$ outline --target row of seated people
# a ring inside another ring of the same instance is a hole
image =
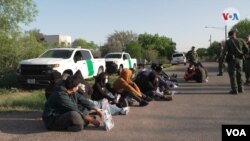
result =
[[[114,82],[112,88],[109,82],[109,75],[104,72],[100,74],[95,78],[95,82],[92,87],[85,81],[80,71],[77,71],[74,76],[70,76],[65,80],[63,80],[61,74],[57,72],[52,73],[52,79],[54,80],[50,86],[45,89],[45,95],[47,99],[44,107],[43,118],[45,126],[48,130],[58,130],[79,131],[86,127],[88,124],[92,124],[97,127],[101,126],[100,125],[100,121],[94,116],[96,115],[91,115],[90,111],[93,112],[101,118],[103,117],[102,108],[102,103],[103,99],[108,99],[109,103],[110,111],[112,115],[124,115],[128,114],[129,110],[129,106],[135,104],[134,99],[141,106],[145,106],[149,104],[153,99],[158,100],[164,100],[168,101],[173,99],[170,97],[166,96],[164,92],[169,88],[168,84],[162,84],[161,78],[158,70],[158,73],[155,68],[151,67],[151,69],[147,70],[140,70],[135,78],[134,76],[136,72],[132,69],[123,69],[120,75]]]

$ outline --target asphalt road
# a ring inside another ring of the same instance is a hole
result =
[[[217,141],[221,140],[221,128],[222,124],[250,124],[250,94],[249,92],[250,86],[245,87],[245,94],[233,95],[228,94],[229,90],[229,81],[227,73],[224,73],[224,76],[216,76],[217,72],[217,63],[204,63],[209,73],[209,81],[206,83],[184,82],[182,79],[187,66],[182,65],[174,66],[172,71],[167,72],[168,74],[177,73],[180,81],[179,87],[174,91],[178,92],[174,96],[174,100],[169,102],[159,101],[154,101],[145,107],[131,107],[130,113],[126,116],[114,116],[115,127],[111,130],[107,132],[103,127],[97,128],[90,126],[80,132],[57,132],[47,131],[44,127],[41,120],[37,119],[37,118],[41,117],[41,113],[0,113],[0,141],[84,141],[133,141],[137,140],[142,141],[202,141]]]

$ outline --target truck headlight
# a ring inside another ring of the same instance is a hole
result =
[[[59,67],[61,65],[59,64],[52,64],[47,66],[52,69],[55,68]]]

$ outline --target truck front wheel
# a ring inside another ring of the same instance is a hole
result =
[[[62,75],[63,80],[65,80],[72,74],[70,74],[66,72],[65,71]]]

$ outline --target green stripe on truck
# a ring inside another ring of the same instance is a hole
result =
[[[86,60],[88,71],[88,76],[92,76],[94,73],[94,69],[93,64],[91,60]]]
[[[128,59],[129,68],[132,68],[131,59]]]

